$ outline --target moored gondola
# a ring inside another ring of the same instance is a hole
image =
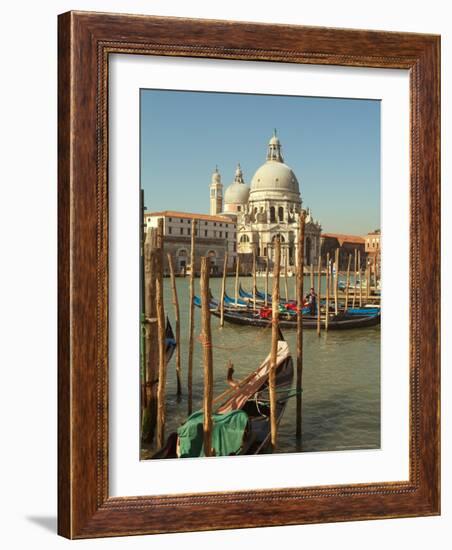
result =
[[[352,315],[345,313],[330,316],[328,322],[328,330],[343,330],[368,327],[379,325],[381,320],[380,312],[374,314]],[[242,311],[244,312],[224,310],[224,320],[230,323],[265,328],[271,326],[271,316],[263,316],[261,311]],[[279,325],[285,329],[297,329],[297,324],[296,316],[289,314],[280,314],[279,319]],[[317,326],[317,316],[302,315],[303,328],[310,329],[315,329]],[[321,322],[321,327],[325,327],[325,319],[322,315]],[[212,310],[213,316],[219,316],[218,311]]]
[[[270,417],[269,391],[270,353],[258,368],[240,381],[232,380],[232,368],[228,373],[228,383],[230,387],[213,401],[213,423],[212,444],[216,456],[243,455],[264,453],[270,442]],[[187,421],[168,437],[166,445],[151,457],[155,459],[182,458],[204,456],[203,443],[203,411],[197,411],[190,416]],[[287,401],[291,395],[291,388],[293,381],[293,363],[287,343],[280,334],[276,365],[276,385],[277,399],[276,416],[278,425],[285,410]]]
[[[368,327],[379,325],[381,321],[380,308],[364,308],[355,308],[340,312],[336,315],[331,313],[328,322],[328,330],[343,330]],[[235,324],[252,326],[257,327],[267,327],[271,325],[271,308],[260,304],[255,310],[251,309],[236,308],[232,306],[225,306],[223,315],[225,321]],[[297,313],[296,309],[287,309],[282,306],[280,306],[279,321],[281,328],[288,329],[297,329]],[[317,315],[311,315],[308,308],[303,308],[303,315],[302,319],[303,327],[307,329],[317,329]],[[218,303],[214,299],[211,303],[211,312],[215,317],[220,317]],[[194,301],[195,306],[201,307],[201,302],[199,297],[195,296]],[[321,327],[325,328],[325,320],[324,313],[322,313],[321,322]]]

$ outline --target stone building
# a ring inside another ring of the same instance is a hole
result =
[[[361,263],[361,267],[364,268],[366,264],[365,244],[365,240],[360,236],[341,234],[325,233],[321,235],[321,249],[322,265],[325,266],[328,252],[329,252],[331,260],[334,260],[336,249],[339,249],[339,269],[343,271],[347,269],[349,255],[352,254],[351,265],[351,269],[354,270],[354,258],[355,250],[360,252]]]
[[[221,208],[223,216],[227,216],[237,224],[237,252],[240,256],[242,263],[249,265],[254,248],[256,255],[258,268],[264,266],[267,256],[272,264],[274,253],[273,242],[279,234],[281,241],[281,266],[287,264],[292,272],[296,264],[297,247],[298,215],[301,211],[302,203],[297,177],[289,166],[284,163],[280,141],[275,132],[268,144],[266,161],[254,174],[250,186],[246,185],[240,165],[236,169],[234,180],[224,191],[224,203]],[[320,241],[321,227],[319,222],[314,220],[311,211],[307,209],[304,250],[305,264],[316,263],[320,252]],[[220,175],[217,168],[213,174],[210,189],[211,213],[219,208],[220,199],[223,200],[223,188]]]
[[[379,228],[373,231],[368,233],[365,238],[365,250],[368,258],[373,266],[375,266],[377,273],[380,273],[381,267],[381,232]]]
[[[159,218],[163,218],[164,243],[164,272],[168,274],[167,252],[171,254],[176,274],[185,274],[190,265],[191,239],[191,220],[196,219],[196,251],[195,272],[199,275],[201,256],[209,256],[211,263],[211,274],[216,275],[222,274],[223,270],[225,252],[228,251],[228,268],[233,269],[236,247],[236,225],[229,217],[172,211],[145,213],[145,220],[146,228],[157,227]]]

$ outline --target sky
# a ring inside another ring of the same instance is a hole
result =
[[[266,160],[267,145],[275,127],[281,143],[285,163],[291,167],[298,180],[304,208],[310,207],[314,218],[321,223],[323,232],[343,233],[362,235],[380,227],[380,102],[376,100],[354,99],[315,98],[311,97],[156,90],[141,90],[141,184],[145,192],[145,203],[148,212],[163,210],[209,213],[209,188],[212,173],[217,165],[222,177],[224,189],[233,181],[237,162],[241,164],[245,181],[249,185],[255,172]]]

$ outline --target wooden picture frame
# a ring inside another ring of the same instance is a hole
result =
[[[58,454],[58,533],[69,538],[77,538],[220,529],[431,515],[440,514],[440,374],[439,370],[440,328],[440,213],[440,37],[431,35],[323,28],[81,12],[70,12],[59,16],[58,193],[59,226],[58,261],[58,364]],[[109,497],[108,483],[108,73],[110,53],[269,61],[274,62],[407,69],[410,74],[411,140],[410,227],[410,434],[409,481],[280,489],[136,497]]]

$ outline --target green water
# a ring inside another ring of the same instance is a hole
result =
[[[352,449],[374,449],[380,447],[380,327],[324,332],[318,337],[315,330],[304,330],[303,408],[302,440],[298,443],[295,436],[296,398],[290,399],[279,427],[277,452],[326,451]],[[212,330],[214,369],[214,397],[226,389],[226,365],[230,359],[234,366],[234,379],[240,379],[258,367],[270,351],[271,330],[267,329],[234,325],[226,323],[222,329],[219,325],[219,319],[212,316]],[[176,279],[181,315],[181,353],[183,388],[183,396],[179,403],[176,398],[175,354],[168,366],[167,383],[167,435],[185,420],[187,413],[187,396],[186,389],[188,342],[188,278]],[[197,338],[200,331],[200,310],[195,308],[195,332],[193,398],[194,411],[202,406],[203,383],[202,348]],[[175,324],[169,279],[165,279],[165,310],[174,328]],[[283,332],[295,361],[296,355],[296,331],[287,329]],[[214,297],[220,297],[221,279],[212,278],[210,284]],[[235,279],[230,277],[227,281],[227,293],[233,297]],[[295,297],[294,285],[295,278],[288,278],[289,298]],[[253,279],[244,277],[241,281],[244,288],[250,291]],[[264,289],[264,278],[257,278],[258,288]],[[309,277],[305,276],[305,293],[309,288]],[[142,458],[149,457],[149,449],[143,449]],[[199,294],[199,278],[195,283],[195,292]],[[281,296],[285,296],[283,280]]]

